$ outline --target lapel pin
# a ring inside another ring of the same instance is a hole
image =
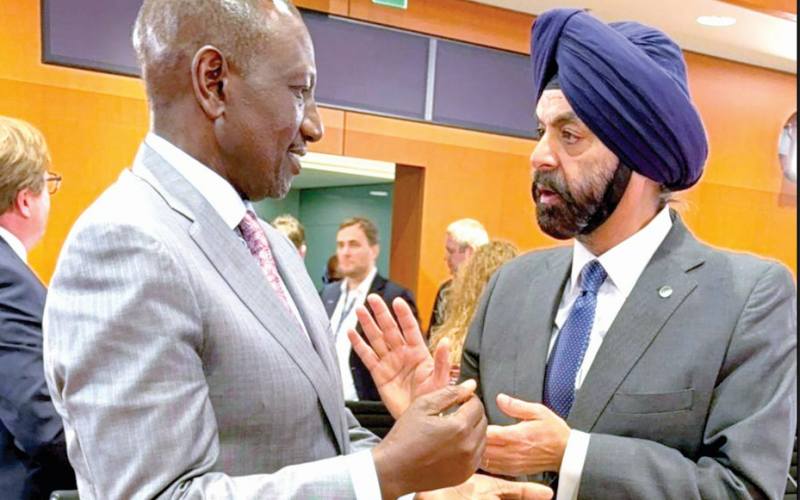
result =
[[[673,294],[673,290],[672,288],[668,286],[663,286],[665,287],[660,288],[659,292],[658,292],[660,297],[663,298],[668,298]]]

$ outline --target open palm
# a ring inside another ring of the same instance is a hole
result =
[[[370,372],[383,401],[392,415],[397,419],[416,398],[445,386],[449,383],[450,364],[448,359],[449,345],[446,341],[440,342],[433,357],[430,353],[412,311],[406,302],[399,298],[392,303],[398,320],[396,322],[387,305],[380,296],[373,294],[366,299],[375,315],[374,319],[364,306],[357,308],[356,312],[367,341],[354,330],[348,330],[348,336],[354,350]]]

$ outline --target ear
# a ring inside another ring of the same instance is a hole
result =
[[[380,253],[380,245],[375,245],[373,246],[372,247],[373,256],[376,260],[377,259]]]
[[[230,73],[230,67],[224,55],[216,48],[212,46],[204,46],[196,53],[192,65],[192,78],[195,95],[200,106],[208,117],[213,121],[221,117],[225,111]]]
[[[19,215],[26,219],[32,217],[32,203],[33,193],[28,189],[24,189],[18,192],[14,200],[13,208]]]

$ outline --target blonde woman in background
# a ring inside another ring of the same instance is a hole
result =
[[[481,295],[490,278],[498,268],[518,255],[518,250],[513,244],[502,241],[491,241],[477,249],[473,255],[459,271],[455,278],[450,292],[444,305],[445,317],[444,323],[432,331],[429,343],[431,352],[435,352],[437,346],[442,339],[448,339],[450,344],[449,357],[451,368],[451,382],[456,383],[460,374],[460,365],[463,347],[474,313]]]

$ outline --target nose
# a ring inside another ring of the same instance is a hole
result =
[[[552,138],[545,132],[545,134],[540,138],[531,155],[530,159],[530,163],[533,170],[535,172],[543,168],[556,168],[558,164],[558,158],[550,143]]]
[[[315,143],[322,139],[324,132],[324,127],[321,120],[316,103],[312,98],[306,108],[306,111],[301,128],[301,132],[306,143]]]

